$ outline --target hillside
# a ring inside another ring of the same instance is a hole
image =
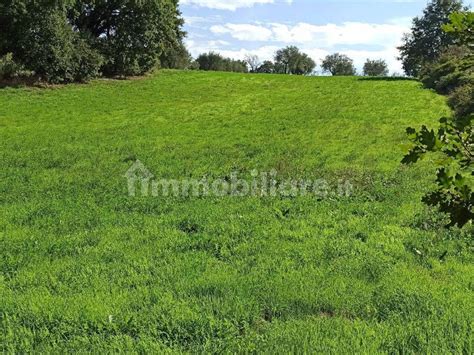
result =
[[[428,160],[413,168],[399,165],[407,147],[405,127],[435,124],[438,118],[449,113],[444,98],[422,88],[417,81],[215,73],[164,71],[144,79],[125,81],[100,80],[88,85],[73,85],[48,89],[0,89],[0,351],[203,351],[249,351],[400,352],[473,352],[474,276],[472,237],[467,230],[443,230],[443,217],[426,208],[419,200],[433,182]],[[325,197],[305,196],[129,196],[125,174],[137,159],[158,179],[231,179],[232,172],[251,181],[252,171],[277,173],[278,179],[324,179],[333,190],[345,181],[352,187],[349,195],[330,193]]]

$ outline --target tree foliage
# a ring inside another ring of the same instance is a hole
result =
[[[102,61],[102,56],[89,45],[81,33],[74,31],[66,18],[68,6],[70,6],[68,2],[54,1],[40,3],[36,1],[7,1],[2,3],[0,10],[6,28],[2,32],[1,39],[0,56],[11,52],[14,60],[26,68],[35,72],[37,76],[47,81],[55,83],[78,81],[84,81],[97,75]]]
[[[179,49],[184,33],[181,29],[183,22],[179,12],[177,0],[160,0],[144,1],[122,0],[83,0],[76,2],[74,9],[69,12],[70,21],[82,32],[92,35],[94,46],[104,55],[105,61],[102,69],[105,74],[110,76],[133,75],[140,75],[154,68],[158,62],[160,57],[168,49]]]
[[[356,75],[356,70],[353,63],[352,59],[345,55],[337,53],[329,55],[324,59],[322,63],[322,67],[324,71],[329,73],[334,76],[349,76]]]
[[[193,60],[191,55],[183,43],[180,43],[176,46],[172,46],[164,50],[160,56],[159,60],[161,68],[172,69],[190,69],[192,66]]]
[[[387,76],[389,72],[387,64],[384,60],[381,59],[377,60],[371,60],[367,59],[366,63],[364,64],[363,73],[366,76]]]
[[[422,67],[426,63],[435,61],[446,47],[452,45],[456,42],[451,35],[443,30],[442,26],[448,23],[452,13],[463,10],[462,0],[431,0],[424,11],[423,16],[414,18],[411,30],[411,33],[405,35],[403,39],[403,44],[398,48],[400,52],[400,59],[402,62],[405,73],[410,76],[417,77]]]
[[[264,73],[268,74],[276,72],[275,71],[275,66],[273,62],[268,60],[266,61],[265,61],[258,67],[256,72],[259,73]]]
[[[444,32],[450,33],[454,35],[457,42],[468,47],[473,48],[474,46],[474,12],[464,11],[466,12],[458,12],[451,14],[449,23],[443,26]]]
[[[405,157],[402,163],[409,164],[415,163],[430,153],[435,153],[439,155],[435,161],[437,165],[436,189],[425,196],[423,201],[429,205],[436,206],[443,212],[447,213],[451,219],[450,225],[456,225],[463,226],[474,219],[474,133],[472,124],[474,119],[474,79],[472,75],[474,68],[473,54],[470,47],[454,47],[443,54],[436,65],[426,72],[425,85],[429,84],[441,93],[450,95],[448,102],[454,112],[453,117],[445,117],[440,120],[440,126],[436,131],[423,126],[419,132],[412,128],[406,130],[413,143],[413,147]],[[453,19],[453,23],[445,27],[446,31],[456,27],[456,41],[461,44],[465,44],[474,29],[472,24],[461,30],[457,26],[457,19],[464,17],[455,15]]]
[[[206,71],[220,71],[241,72],[243,73],[248,71],[247,64],[246,62],[229,58],[224,57],[220,54],[212,51],[211,52],[200,54],[196,60],[197,63],[199,63],[199,69]]]
[[[122,76],[142,74],[154,67],[162,56],[173,49],[180,50],[184,33],[181,29],[183,22],[179,12],[177,0],[156,0],[146,1],[124,0],[47,0],[43,1],[27,0],[4,0],[0,5],[0,20],[2,27],[0,34],[0,56],[12,52],[14,60],[47,81],[56,82],[84,81],[96,76],[100,73],[111,76]]]
[[[445,49],[440,56],[439,59],[434,62],[426,64],[423,66],[420,72],[420,79],[425,87],[436,90],[439,94],[447,95],[460,86],[474,83],[474,57],[471,49],[465,46],[452,46]]]
[[[307,54],[303,53],[295,46],[288,46],[277,51],[274,58],[275,61],[274,66],[274,70],[276,73],[283,74],[306,75],[311,74],[316,66],[316,63]]]

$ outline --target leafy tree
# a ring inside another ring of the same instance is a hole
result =
[[[467,64],[466,58],[472,58],[473,53],[469,51],[469,47],[456,47],[447,58],[452,58],[454,52],[457,61],[442,59],[437,69],[433,70],[437,73],[432,83],[450,82],[449,90],[446,90],[446,85],[442,85],[443,90],[451,93],[449,104],[454,111],[454,116],[442,118],[440,122],[440,127],[435,131],[423,126],[419,132],[412,128],[406,130],[413,143],[413,147],[401,162],[407,164],[415,163],[430,153],[437,153],[439,158],[435,160],[437,167],[437,188],[422,199],[426,204],[437,207],[443,212],[448,214],[451,219],[450,225],[456,225],[463,226],[474,219],[474,131],[472,126],[474,119],[474,81],[472,75],[474,67],[474,63]],[[474,28],[472,25],[463,28],[457,26],[459,17],[453,16],[453,23],[444,28],[448,30],[457,28],[455,36],[456,41],[461,44],[467,44]],[[471,80],[459,80],[460,76],[468,79],[471,73]],[[440,88],[439,84],[435,87]]]
[[[257,69],[257,72],[260,73],[267,73],[267,74],[276,72],[275,71],[275,67],[274,62],[266,60],[268,61],[264,61]]]
[[[407,75],[417,77],[419,74],[424,63],[435,61],[444,49],[449,46],[454,44],[454,39],[450,34],[443,31],[442,26],[448,23],[451,14],[463,9],[462,0],[431,0],[424,11],[423,16],[414,18],[410,34],[406,34],[403,39],[403,44],[398,48],[400,52],[400,60],[402,61],[404,70]]]
[[[92,49],[80,33],[76,32],[66,20],[66,14],[70,4],[66,1],[47,1],[40,3],[36,1],[17,1],[7,0],[0,5],[0,12],[5,25],[0,42],[0,55],[11,52],[15,61],[29,70],[34,71],[36,75],[45,80],[54,83],[65,83],[75,81],[84,81],[97,76],[102,62],[102,58],[99,53]]]
[[[285,74],[306,75],[311,74],[316,66],[316,63],[306,54],[301,52],[297,47],[293,46],[288,46],[288,47],[278,50],[275,55],[275,60],[274,69],[276,73]]]
[[[236,72],[243,73],[247,73],[248,71],[247,63],[245,61],[241,60],[234,60],[229,58],[225,58],[224,63],[224,71]]]
[[[193,60],[191,55],[182,42],[177,47],[175,46],[165,49],[160,56],[160,67],[170,69],[187,69],[191,67]]]
[[[224,57],[218,53],[212,52],[212,51],[208,53],[203,53],[199,55],[196,59],[196,62],[199,63],[199,68],[200,70],[209,71],[222,71],[224,67]]]
[[[66,82],[87,80],[98,75],[100,71],[106,75],[121,76],[142,74],[151,69],[168,53],[176,54],[182,51],[182,40],[184,33],[181,29],[183,22],[178,9],[178,0],[153,0],[147,1],[125,0],[46,0],[42,1],[30,0],[3,0],[0,4],[0,21],[2,28],[0,35],[0,56],[9,53],[13,53],[13,59],[45,80],[52,82]]]
[[[388,67],[385,61],[381,59],[379,60],[370,60],[368,59],[364,65],[363,72],[365,76],[387,76],[389,72]]]
[[[322,67],[325,72],[329,72],[334,76],[349,76],[356,75],[356,70],[353,63],[352,59],[345,55],[337,53],[329,55],[323,60]]]
[[[449,23],[443,26],[443,30],[448,33],[453,34],[455,37],[456,42],[469,47],[472,48],[474,47],[474,12],[464,11],[466,12],[458,12],[451,14]]]
[[[185,34],[181,29],[184,22],[178,8],[178,0],[153,0],[147,1],[125,0],[77,0],[74,9],[69,12],[69,19],[79,31],[89,34],[93,39],[94,47],[98,49],[105,58],[105,62],[102,69],[105,75],[112,76],[119,76],[140,75],[154,68],[163,54],[169,49],[181,50],[182,40]]]
[[[302,53],[297,62],[293,70],[292,74],[301,75],[308,75],[312,73],[313,73],[314,69],[315,69],[316,65],[315,61],[306,54]]]
[[[212,52],[200,54],[196,60],[199,64],[200,70],[209,71],[223,71],[244,72],[248,72],[247,64],[243,61],[235,60],[228,58],[224,57],[218,53]]]

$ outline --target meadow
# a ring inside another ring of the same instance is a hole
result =
[[[307,77],[173,71],[162,71],[142,79],[124,81],[98,80],[90,84],[47,88],[2,88],[0,96],[0,352],[215,352],[442,353],[474,353],[474,263],[472,227],[445,229],[446,218],[422,204],[421,198],[433,184],[432,157],[411,168],[399,164],[409,146],[405,131],[406,126],[435,125],[439,117],[450,114],[444,98],[422,88],[418,81],[348,77]],[[283,179],[325,179],[332,184],[345,179],[353,184],[352,196],[240,197],[129,197],[125,173],[137,158],[156,176],[169,179],[210,177],[227,179],[234,170],[245,176],[252,170],[269,171],[274,168]]]

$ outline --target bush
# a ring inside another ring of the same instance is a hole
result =
[[[104,61],[103,57],[96,50],[92,49],[90,45],[82,38],[77,38],[75,42],[74,50],[72,58],[72,62],[74,74],[74,80],[80,82],[86,82],[96,77],[100,76],[100,69]]]
[[[471,83],[457,88],[450,96],[448,101],[450,106],[454,111],[456,116],[460,117],[464,117],[474,112],[474,84]]]
[[[466,47],[450,47],[443,53],[438,61],[425,65],[420,73],[420,77],[422,82],[426,88],[434,89],[439,93],[445,95],[450,93],[460,86],[472,83],[474,83],[474,57],[471,51]]]
[[[22,67],[13,60],[13,56],[12,53],[8,53],[2,57],[0,57],[0,80],[9,79],[11,79],[17,76],[18,76],[22,69]]]

